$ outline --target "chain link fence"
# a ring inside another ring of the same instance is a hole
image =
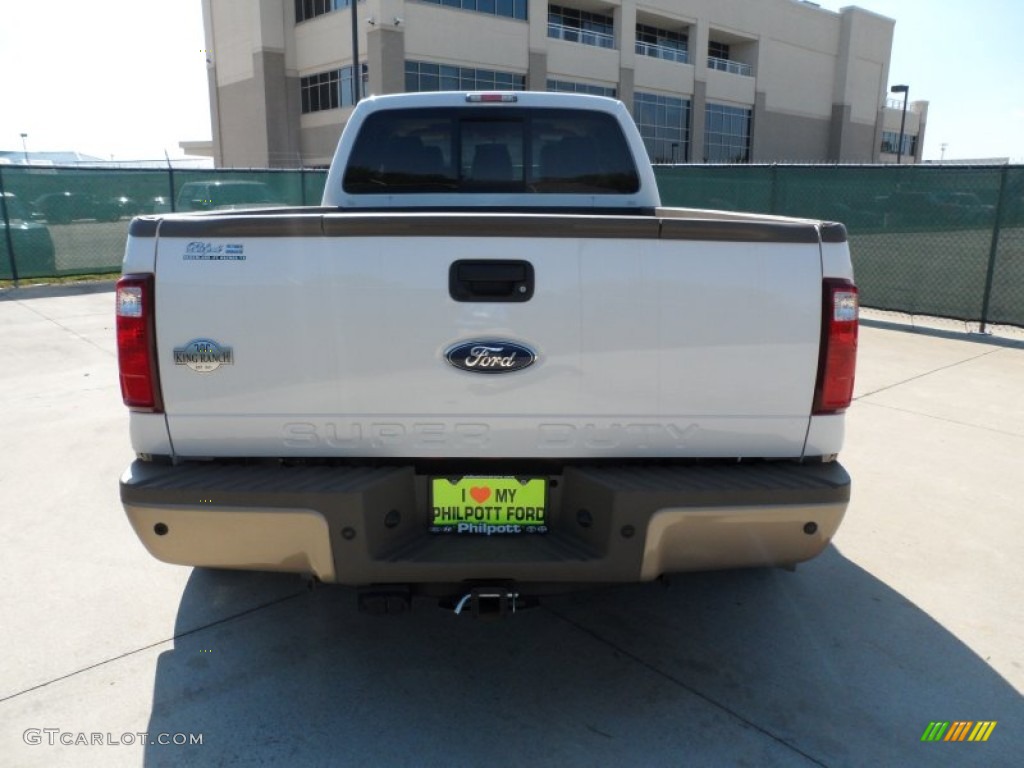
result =
[[[182,211],[220,210],[245,206],[317,205],[321,199],[327,172],[320,170],[302,170],[112,169],[62,167],[0,166],[0,220],[5,228],[0,239],[0,280],[110,273],[120,270],[130,219],[136,215]]]
[[[1024,166],[963,166],[941,165],[887,166],[715,166],[657,166],[655,170],[664,205],[770,213],[841,221],[847,225],[855,270],[864,306],[987,324],[1024,325]],[[115,272],[119,269],[130,218],[138,214],[221,209],[245,205],[318,205],[327,175],[323,170],[104,169],[0,166],[0,186],[4,232],[0,242],[0,280]]]
[[[820,166],[772,165],[768,166],[660,166],[655,169],[664,205],[740,210],[834,220],[846,223],[857,281],[865,307],[990,324],[1024,326],[1024,167],[925,165],[901,166]]]

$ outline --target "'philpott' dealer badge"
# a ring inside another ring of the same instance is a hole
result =
[[[175,365],[185,365],[194,371],[202,373],[211,372],[223,365],[233,365],[233,350],[229,347],[223,347],[213,340],[205,339],[196,339],[191,341],[186,346],[173,349]]]

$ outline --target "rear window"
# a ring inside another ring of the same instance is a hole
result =
[[[379,111],[367,117],[355,142],[343,180],[343,189],[350,194],[394,194],[471,192],[476,193],[629,194],[639,191],[639,178],[629,148],[616,119],[607,113],[562,109],[515,109],[440,108]]]

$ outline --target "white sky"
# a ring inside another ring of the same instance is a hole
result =
[[[20,133],[27,133],[28,151],[77,151],[106,159],[148,159],[183,156],[178,141],[210,139],[211,134],[201,4],[200,0],[0,0],[0,150],[22,149]]]
[[[0,29],[0,99],[0,150],[18,150],[25,132],[29,151],[74,150],[106,159],[147,159],[182,156],[178,141],[210,139],[210,130],[201,0],[4,0]],[[912,98],[931,102],[924,154],[926,159],[939,159],[943,142],[947,144],[946,159],[1001,157],[1024,163],[1024,0],[854,0],[850,2],[818,1],[829,10],[855,4],[897,20],[889,83],[909,83]]]

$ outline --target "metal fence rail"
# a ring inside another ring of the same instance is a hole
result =
[[[1024,166],[802,166],[798,165],[726,166],[657,166],[655,170],[664,205],[753,211],[842,221],[847,225],[857,280],[864,306],[990,324],[1024,325]],[[130,216],[178,210],[204,210],[245,203],[300,205],[319,204],[327,174],[321,170],[256,170],[100,169],[0,166],[0,212],[4,229],[0,242],[0,280],[111,272],[119,270]],[[216,191],[208,184],[223,182]]]

